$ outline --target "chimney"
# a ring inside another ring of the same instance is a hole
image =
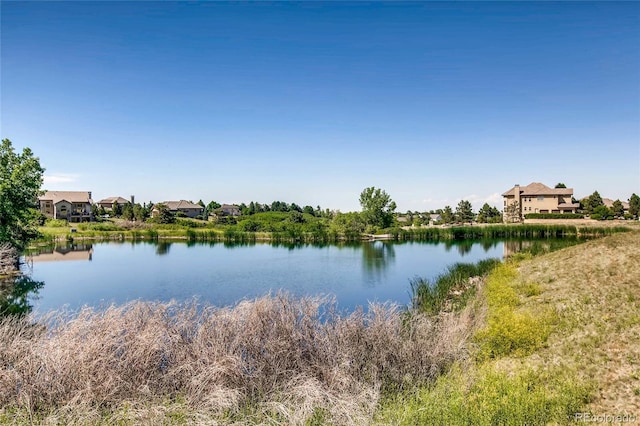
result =
[[[134,201],[135,199],[134,195],[131,195],[130,197],[130,201],[132,206],[134,205]]]
[[[92,193],[90,190],[88,193],[88,197],[91,201],[92,197]]]

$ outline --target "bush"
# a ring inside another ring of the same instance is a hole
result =
[[[418,316],[407,323],[398,309],[385,305],[371,305],[366,313],[361,310],[346,316],[340,316],[335,302],[317,298],[294,299],[284,294],[240,303],[230,308],[138,302],[102,310],[85,308],[72,318],[63,316],[50,317],[48,329],[35,327],[27,320],[5,319],[0,324],[0,404],[8,412],[27,412],[37,417],[67,413],[69,424],[102,423],[81,417],[98,410],[97,419],[131,405],[150,412],[162,411],[168,402],[182,401],[188,413],[200,410],[208,416],[242,419],[248,410],[269,417],[277,406],[278,424],[305,424],[322,412],[327,424],[362,424],[371,418],[381,391],[400,388],[433,379],[462,353],[461,343],[471,324],[452,316],[436,322]],[[151,423],[174,424],[170,420]]]

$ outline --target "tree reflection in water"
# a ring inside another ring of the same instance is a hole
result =
[[[22,316],[30,313],[33,308],[29,301],[37,297],[39,290],[44,286],[44,282],[31,279],[29,275],[18,275],[20,276],[7,277],[0,280],[0,317],[12,315]]]
[[[392,242],[376,241],[377,242],[362,243],[363,265],[364,269],[373,284],[380,281],[386,268],[395,261],[395,250]]]

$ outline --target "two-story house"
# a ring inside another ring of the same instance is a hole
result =
[[[91,192],[79,191],[48,191],[39,198],[39,206],[40,210],[46,217],[56,219],[63,219],[72,222],[76,222],[93,221],[91,206],[93,202],[91,198]]]
[[[502,194],[504,199],[503,204],[505,214],[511,206],[517,206],[518,219],[529,213],[575,213],[579,206],[579,203],[572,203],[573,192],[573,188],[551,188],[541,183],[535,182],[525,186],[515,185],[514,187]],[[506,214],[504,216],[505,221],[515,220],[510,215]]]

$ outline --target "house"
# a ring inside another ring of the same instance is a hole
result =
[[[97,202],[98,206],[102,207],[104,210],[108,211],[112,210],[114,203],[119,205],[121,207],[128,203],[134,204],[134,198],[135,197],[131,196],[131,200],[128,200],[122,197],[118,196],[109,197],[104,199]]]
[[[239,207],[235,205],[232,205],[224,204],[218,209],[216,209],[216,213],[217,213],[223,216],[239,216],[241,215],[241,211]]]
[[[602,200],[604,204],[607,208],[612,209],[614,201],[614,200],[607,198],[602,198]],[[629,212],[629,203],[624,201],[621,201],[624,210],[624,214],[628,214]]]
[[[194,218],[202,214],[205,209],[201,205],[192,203],[192,202],[184,200],[178,201],[164,201],[157,204],[162,204],[166,205],[170,212],[174,214],[182,213],[187,217]],[[155,207],[152,211],[152,216],[156,216],[158,214],[158,210]]]
[[[551,188],[541,183],[535,182],[525,186],[521,186],[517,184],[514,187],[502,194],[504,201],[504,221],[511,221],[518,220],[528,213],[575,213],[579,207],[579,203],[572,203],[573,192],[573,188]],[[516,210],[510,213],[511,208]]]
[[[77,191],[47,191],[45,194],[38,198],[39,202],[39,208],[42,214],[49,218],[66,220],[70,222],[76,222],[93,221],[91,206],[93,202],[91,198],[91,192]]]

